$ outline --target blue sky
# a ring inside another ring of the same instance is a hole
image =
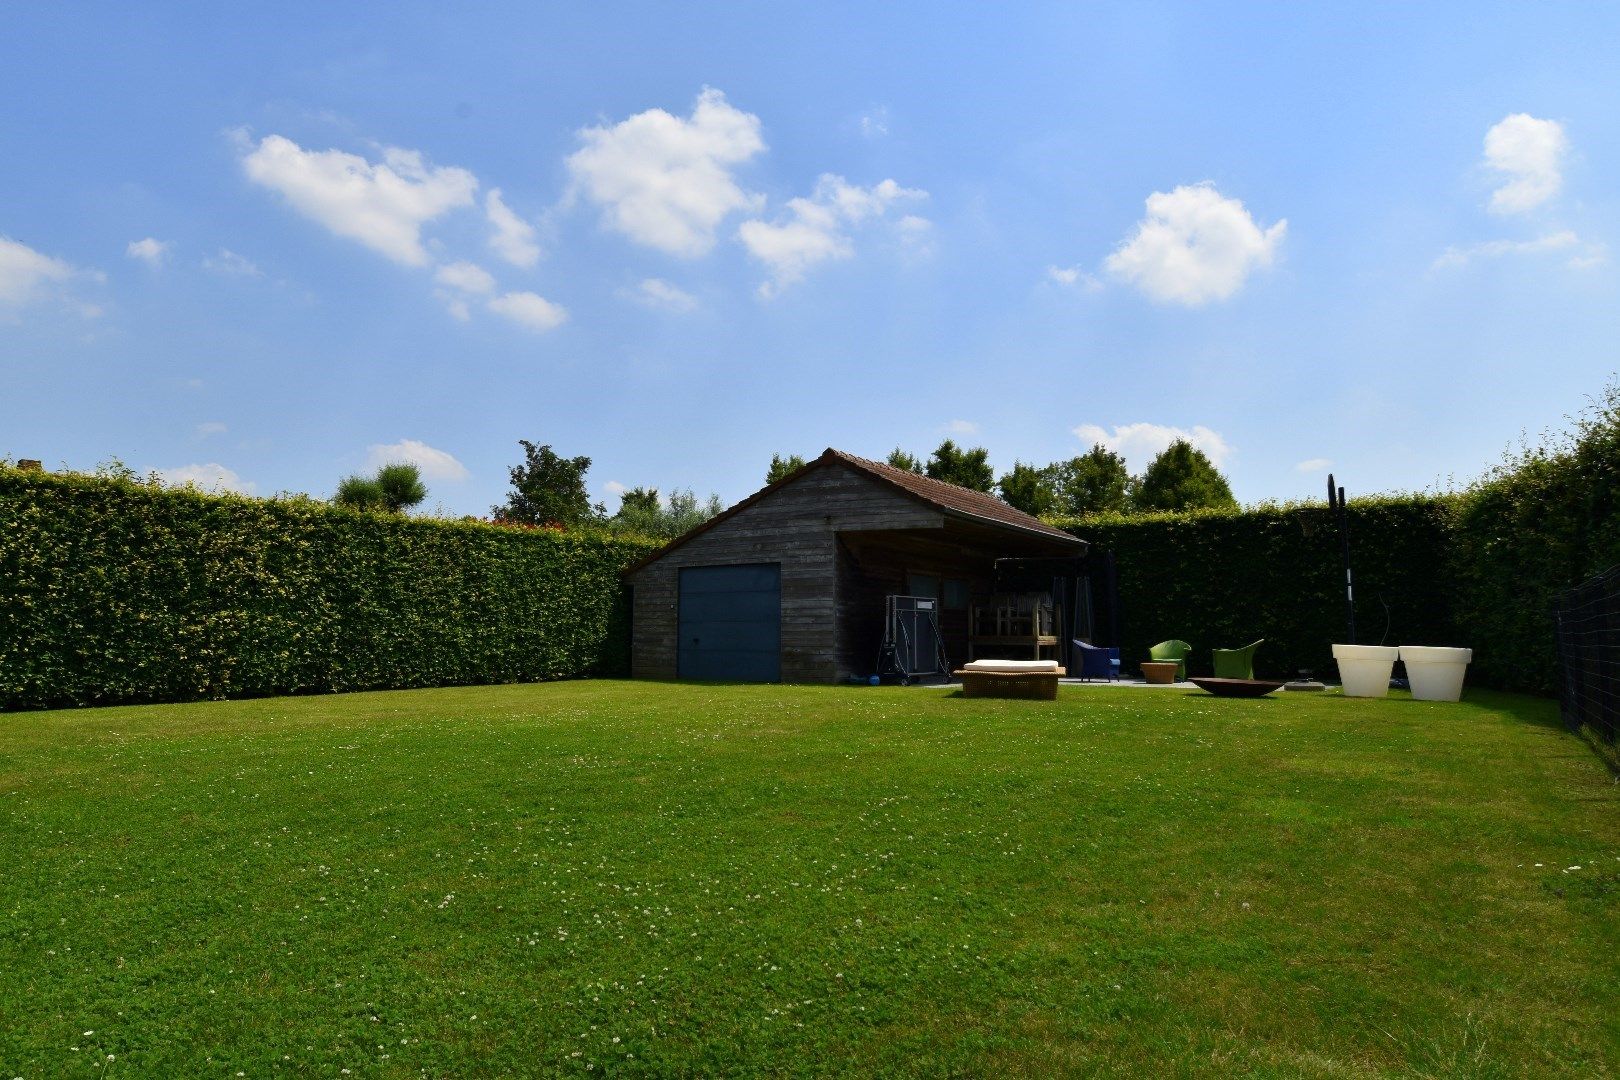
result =
[[[1353,492],[1425,488],[1475,476],[1523,433],[1557,426],[1612,378],[1620,339],[1620,8],[1591,5],[1018,5],[692,5],[399,5],[390,12],[288,4],[257,20],[219,5],[12,5],[0,25],[0,454],[84,468],[104,459],[254,491],[330,494],[340,476],[398,456],[422,463],[436,509],[481,514],[502,497],[520,437],[593,458],[592,491],[612,508],[616,486],[691,487],[733,501],[755,490],[773,453],[929,451],[945,436],[989,447],[994,465],[1059,460],[1106,439],[1138,467],[1177,430],[1215,455],[1242,501],[1318,495],[1329,466]]]

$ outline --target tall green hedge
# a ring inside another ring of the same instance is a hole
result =
[[[170,490],[124,481],[0,468],[0,708],[17,708],[536,680],[627,670],[628,613],[619,571],[651,546],[646,541],[365,514],[305,499],[256,499]]]
[[[1326,506],[1095,515],[1059,522],[1060,526],[1115,553],[1120,603],[1120,644],[1127,669],[1146,657],[1150,645],[1176,637],[1194,645],[1191,674],[1210,674],[1212,647],[1235,648],[1265,638],[1255,660],[1257,675],[1292,675],[1303,667],[1332,678],[1331,643],[1346,639],[1344,590],[1338,534]],[[1347,508],[1356,577],[1358,639],[1362,642],[1450,644],[1456,640],[1445,557],[1451,500],[1420,497],[1357,499]]]
[[[1620,388],[1611,388],[1564,432],[1516,453],[1457,495],[1371,497],[1350,502],[1348,513],[1356,585],[1358,638],[1361,643],[1454,645],[1474,649],[1471,683],[1542,694],[1557,693],[1558,677],[1552,609],[1560,593],[1620,561]],[[1210,649],[1268,639],[1256,658],[1257,674],[1288,675],[1304,666],[1332,676],[1331,643],[1345,639],[1341,559],[1330,511],[1321,504],[1244,510],[1089,516],[1055,523],[1114,551],[1118,567],[1122,656],[1130,667],[1157,641],[1177,637],[1194,644],[1193,673],[1210,671]]]
[[[1613,388],[1576,420],[1569,432],[1517,453],[1475,485],[1459,503],[1452,530],[1450,549],[1458,626],[1475,650],[1475,670],[1486,683],[1538,693],[1554,694],[1559,684],[1551,613],[1559,595],[1581,581],[1620,563],[1620,389]]]

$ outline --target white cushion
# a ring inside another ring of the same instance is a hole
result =
[[[1003,660],[980,660],[967,663],[963,670],[987,672],[1010,672],[1023,673],[1056,672],[1059,666],[1056,660],[1017,661]]]

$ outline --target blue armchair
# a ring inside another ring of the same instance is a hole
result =
[[[1113,650],[1089,644],[1074,638],[1072,644],[1075,650],[1080,669],[1079,675],[1082,680],[1098,677],[1108,680],[1119,677],[1116,662],[1110,655]]]

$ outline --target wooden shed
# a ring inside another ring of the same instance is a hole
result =
[[[1089,637],[1089,603],[1084,586],[1053,584],[1077,578],[1088,544],[984,494],[828,448],[818,459],[756,493],[626,570],[632,590],[632,673],[635,677],[831,683],[874,673],[883,639],[885,597],[894,594],[935,598],[946,652],[952,663],[986,655],[1065,655],[1069,636]]]

